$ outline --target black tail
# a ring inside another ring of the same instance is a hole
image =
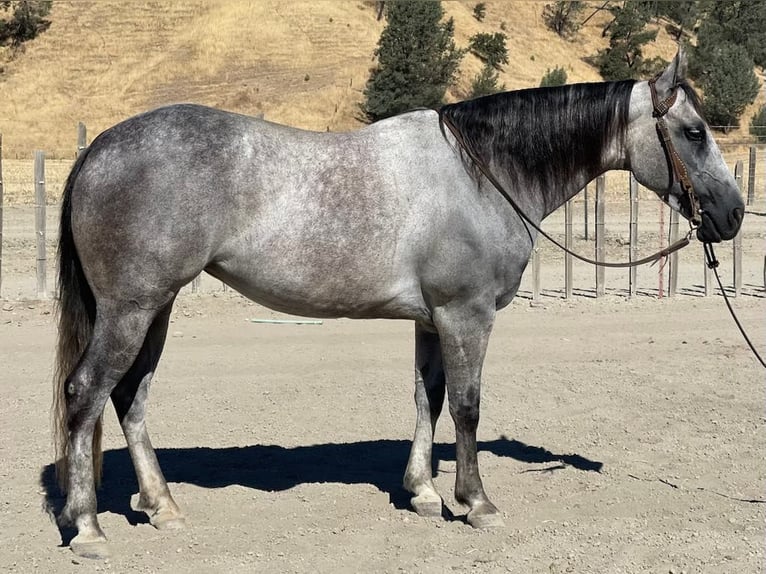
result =
[[[62,201],[58,250],[58,301],[57,306],[58,338],[53,390],[52,420],[57,476],[62,489],[66,489],[68,479],[67,472],[67,460],[69,452],[68,420],[65,393],[66,380],[74,370],[88,344],[95,319],[95,300],[84,274],[74,241],[71,219],[72,199],[72,188],[91,148],[82,152],[71,170],[65,185]],[[101,473],[101,419],[99,419],[94,433],[93,448],[94,475],[98,484]]]

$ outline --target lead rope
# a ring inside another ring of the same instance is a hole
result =
[[[716,257],[711,243],[703,243],[707,267],[713,271],[720,290],[729,311],[737,327],[754,355],[763,367],[766,368],[766,363],[754,346],[740,322],[730,302],[718,273],[718,269],[719,263]]]

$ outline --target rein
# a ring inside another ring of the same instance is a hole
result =
[[[520,217],[526,226],[530,226],[547,239],[566,253],[582,261],[596,266],[612,268],[626,268],[639,266],[648,263],[654,263],[687,246],[690,242],[692,234],[701,222],[699,203],[690,180],[684,163],[673,146],[668,129],[663,117],[675,101],[678,88],[674,89],[671,95],[663,101],[659,101],[655,86],[656,78],[649,82],[654,109],[653,116],[657,118],[657,128],[672,169],[670,178],[677,178],[688,195],[692,206],[691,228],[687,235],[666,248],[636,261],[622,262],[607,262],[590,259],[567,248],[548,234],[526,214],[490,170],[487,164],[483,161],[466,141],[456,126],[440,111],[440,120],[450,131],[458,144],[484,176],[506,200]]]

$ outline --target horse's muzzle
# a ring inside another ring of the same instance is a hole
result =
[[[724,240],[734,239],[741,227],[744,215],[744,207],[738,207],[732,209],[723,217],[715,218],[705,211],[702,212],[702,222],[700,226],[697,230],[697,237],[701,242],[718,243]]]

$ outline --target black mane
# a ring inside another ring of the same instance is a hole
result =
[[[614,137],[623,138],[628,121],[630,95],[635,82],[628,80],[620,82],[575,84],[550,88],[528,89],[501,93],[444,106],[439,111],[441,123],[445,118],[458,129],[467,145],[488,164],[495,160],[504,168],[515,183],[522,184],[538,181],[547,189],[559,182],[566,181],[583,168],[596,168],[601,165],[603,149]],[[470,160],[464,155],[464,159],[470,167]]]

